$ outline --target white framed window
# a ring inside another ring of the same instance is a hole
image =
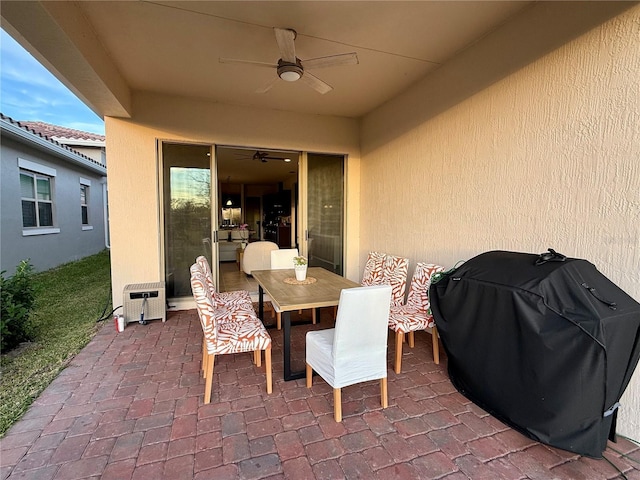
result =
[[[53,227],[54,224],[53,211],[52,178],[44,175],[26,171],[20,171],[20,178],[23,226],[25,228]]]
[[[88,230],[92,229],[89,222],[89,200],[91,181],[87,179],[80,178],[80,196],[81,216],[82,230]]]
[[[19,166],[22,215],[23,225],[23,235],[36,235],[54,233],[59,233],[59,228],[54,228],[55,220],[54,189],[54,179],[56,175],[55,169],[26,160],[18,158],[18,166]]]

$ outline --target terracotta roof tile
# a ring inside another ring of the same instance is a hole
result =
[[[60,138],[97,141],[105,141],[105,136],[101,135],[60,126],[38,121],[16,121],[20,126],[28,128],[34,132],[50,139],[56,137]]]
[[[12,124],[16,125],[32,134],[43,138],[49,142],[58,146],[93,163],[102,167],[106,166],[68,146],[60,143],[52,138],[30,127],[29,124],[38,124],[45,125],[56,128],[60,128],[66,130],[96,137],[100,137],[104,141],[104,136],[79,131],[71,129],[67,129],[64,127],[58,127],[41,122],[25,122],[17,121],[5,115],[0,112],[0,119],[4,120]]]

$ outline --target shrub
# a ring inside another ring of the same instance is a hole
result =
[[[8,279],[4,278],[5,271],[0,272],[0,347],[3,353],[16,347],[22,342],[31,340],[33,336],[33,328],[31,324],[30,317],[34,305],[36,292],[33,277],[33,268],[28,260],[23,260],[16,268],[15,274]]]

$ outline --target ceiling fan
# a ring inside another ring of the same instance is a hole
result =
[[[274,156],[270,156],[268,152],[264,152],[258,150],[251,156],[242,156],[239,158],[245,159],[249,159],[261,161],[262,163],[266,163],[270,160],[280,160],[286,162],[291,162],[291,158],[279,157]],[[235,154],[238,155],[243,155],[241,154]]]
[[[325,94],[332,90],[331,86],[308,72],[307,69],[323,68],[328,67],[358,64],[358,58],[355,52],[302,60],[297,57],[295,51],[295,39],[297,35],[296,31],[292,29],[274,28],[275,35],[281,57],[276,64],[263,62],[224,58],[219,58],[220,63],[236,63],[276,69],[278,76],[266,85],[255,92],[260,93],[265,93],[280,79],[290,82],[300,80],[321,94]]]

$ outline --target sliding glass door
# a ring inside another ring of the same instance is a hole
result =
[[[212,218],[212,212],[216,212],[211,189],[212,184],[211,167],[211,147],[207,145],[196,145],[173,143],[162,143],[162,151],[164,250],[164,261],[165,279],[168,298],[191,297],[191,293],[189,269],[198,255],[205,255],[212,266],[217,264],[213,260]]]
[[[160,144],[162,183],[161,187],[164,273],[168,299],[192,298],[189,269],[197,256],[204,255],[211,265],[216,286],[219,278],[218,260],[223,258],[218,248],[216,235],[224,223],[224,208],[230,200],[234,207],[234,197],[230,194],[221,199],[219,190],[224,190],[218,185],[216,167],[219,159],[214,158],[214,148],[210,145],[185,144],[174,142],[164,142]],[[244,206],[240,220],[230,218],[230,225],[245,223],[256,224],[256,235],[252,240],[260,240],[260,226],[267,221],[260,206],[265,199],[282,188],[283,181],[270,180],[273,184],[270,191],[268,180],[278,166],[284,166],[284,178],[291,176],[298,177],[301,190],[297,191],[295,180],[288,182],[294,192],[291,212],[280,221],[295,225],[297,243],[301,253],[308,255],[310,266],[319,266],[341,275],[344,269],[343,261],[345,157],[341,155],[302,153],[299,172],[295,172],[285,161],[274,154],[268,163],[262,161],[254,162],[251,158],[235,173],[230,170],[224,176],[226,183],[247,171],[251,173],[238,182],[241,194],[238,204]],[[252,203],[256,212],[254,216],[249,215]],[[262,174],[257,171],[262,167],[266,168]]]
[[[307,244],[309,265],[322,267],[338,274],[343,275],[344,201],[344,156],[338,155],[315,154],[309,153],[306,157],[306,180],[307,194],[306,198]]]

